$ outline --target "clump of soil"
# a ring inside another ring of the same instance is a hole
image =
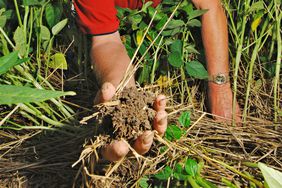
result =
[[[139,91],[135,88],[125,88],[119,95],[114,97],[111,103],[103,105],[105,106],[99,110],[101,111],[102,117],[103,122],[107,122],[109,133],[112,139],[118,139],[123,138],[129,141],[134,140],[146,130],[152,130],[152,126],[154,117],[156,112],[153,108],[154,98],[155,100],[155,96],[152,92]]]

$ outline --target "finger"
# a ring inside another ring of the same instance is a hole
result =
[[[133,146],[133,147],[136,151],[138,153],[142,155],[149,151],[149,149],[150,149],[153,142],[154,134],[154,132],[150,131],[145,131],[144,134],[143,134],[137,138]]]
[[[166,111],[159,111],[158,113],[157,111],[156,117],[155,115],[153,126],[154,130],[156,130],[159,134],[160,135],[162,136],[165,132],[167,128],[167,116],[168,116]]]
[[[166,106],[166,97],[163,95],[158,95],[154,103],[154,109],[157,111],[164,111]]]
[[[98,92],[94,100],[94,104],[104,103],[105,102],[110,101],[115,94],[116,90],[114,86],[112,86],[114,85],[108,82],[105,82],[102,86],[100,90]]]
[[[119,141],[115,140],[110,144],[103,148],[101,153],[103,157],[107,160],[112,161],[117,161],[121,159],[126,156],[129,151],[128,144],[123,141]]]

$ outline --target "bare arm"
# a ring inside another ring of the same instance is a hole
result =
[[[130,58],[128,57],[127,52],[120,38],[119,32],[114,32],[116,33],[98,36],[94,36],[92,39],[92,43],[91,56],[92,62],[95,68],[95,72],[98,78],[101,83],[110,82],[116,87],[122,79],[128,66],[130,62]],[[132,78],[128,85],[129,86],[135,86],[134,79]]]

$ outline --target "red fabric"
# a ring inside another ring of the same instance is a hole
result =
[[[119,25],[119,21],[116,16],[117,12],[114,6],[118,6],[124,8],[129,8],[134,9],[142,7],[142,0],[74,0],[74,5],[76,9],[78,16],[78,22],[81,29],[84,33],[95,35],[105,34],[114,32],[118,30]],[[152,0],[154,7],[158,5],[162,0]],[[148,1],[150,0],[146,0],[146,2]]]

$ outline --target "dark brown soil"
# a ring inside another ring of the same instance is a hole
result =
[[[101,118],[104,122],[102,127],[108,127],[108,133],[112,139],[119,139],[123,138],[129,141],[131,141],[135,139],[145,131],[148,130],[152,130],[153,121],[155,114],[155,110],[153,109],[153,105],[155,97],[153,93],[143,91],[139,91],[134,88],[126,88],[119,95],[114,97],[112,105],[111,104],[105,104],[100,110],[102,116]]]

